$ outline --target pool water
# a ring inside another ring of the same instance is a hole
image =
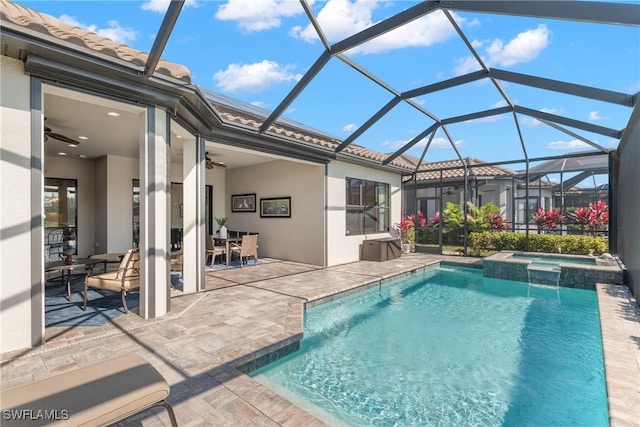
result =
[[[276,390],[332,425],[428,426],[499,426],[607,426],[608,416],[596,293],[588,290],[535,286],[520,282],[483,278],[481,270],[441,267],[307,310],[300,350],[251,374],[254,379]]]

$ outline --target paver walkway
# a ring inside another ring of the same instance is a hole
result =
[[[47,343],[40,348],[2,354],[0,386],[6,388],[126,353],[139,353],[154,365],[171,384],[170,402],[174,408],[179,425],[202,425],[231,426],[251,425],[318,426],[325,424],[309,413],[244,375],[237,367],[296,342],[302,337],[303,308],[341,296],[367,285],[377,285],[390,278],[416,271],[445,259],[468,263],[479,262],[472,258],[412,254],[383,263],[364,261],[328,268],[275,260],[263,260],[260,266],[207,272],[206,291],[195,294],[172,293],[172,312],[160,319],[144,320],[134,314],[122,316],[105,326],[80,328],[50,328],[47,332]],[[640,378],[640,315],[623,287],[599,287],[598,292],[606,296],[604,305],[603,342],[611,347],[605,353],[608,386],[623,397],[616,397],[611,415],[613,425],[632,425],[640,393],[640,385],[633,386],[628,378]],[[126,425],[168,425],[169,419],[161,409],[127,420]],[[624,370],[626,381],[609,375],[619,368]]]

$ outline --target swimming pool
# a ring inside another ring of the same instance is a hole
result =
[[[312,308],[306,312],[304,336],[299,351],[250,374],[254,379],[276,390],[330,424],[362,425],[608,425],[608,417],[596,294],[592,291],[568,288],[532,287],[525,283],[483,277],[481,270],[462,268],[435,268],[380,287]]]

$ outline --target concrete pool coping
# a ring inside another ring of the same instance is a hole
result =
[[[355,291],[360,287],[384,282],[444,262],[471,266],[481,263],[480,259],[420,254],[410,254],[385,262],[364,261],[327,268],[275,260],[250,268],[207,272],[207,281],[210,291],[186,295],[178,292],[172,295],[172,313],[160,319],[146,321],[134,315],[126,316],[106,327],[60,330],[52,330],[50,342],[36,349],[1,354],[0,381],[3,389],[124,353],[133,352],[141,354],[162,373],[171,385],[170,403],[174,406],[179,424],[230,425],[325,425],[311,414],[241,373],[236,366],[283,348],[301,338],[304,307]],[[599,285],[597,289],[601,318],[610,420],[613,426],[640,425],[640,354],[640,312],[625,286]],[[132,425],[169,425],[163,412],[144,414],[128,421]]]

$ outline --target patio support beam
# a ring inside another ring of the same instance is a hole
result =
[[[513,111],[512,107],[506,106],[493,109],[481,111],[464,115],[443,119],[442,122],[443,125],[456,123],[466,121],[487,117],[503,114]]]
[[[259,133],[264,133],[282,114],[290,105],[311,81],[321,70],[331,58],[329,51],[325,50],[300,80],[296,84],[283,100],[262,124],[259,129]]]
[[[538,119],[566,125],[587,131],[611,137],[620,140],[622,132],[617,130],[573,119],[524,107],[518,106],[514,107],[515,112],[533,117]]]
[[[336,146],[335,152],[340,152],[349,145],[356,139],[372,126],[388,112],[396,106],[401,100],[401,98],[397,96],[393,98],[372,116],[362,125],[357,129],[348,137],[337,147]]]
[[[577,84],[508,71],[497,69],[489,69],[489,77],[495,79],[551,91],[563,93],[580,97],[593,99],[605,102],[631,107],[633,107],[634,96],[628,94]]]
[[[170,308],[170,229],[171,225],[170,164],[170,118],[165,110],[151,106],[141,120],[144,124],[140,127],[147,130],[141,136],[139,163],[140,175],[140,247],[141,269],[140,298],[140,316],[146,319],[152,319],[166,314]]]
[[[428,14],[440,8],[440,1],[424,1],[376,24],[335,44],[331,48],[332,55],[336,55],[366,42],[379,36],[402,26],[412,21]]]
[[[162,22],[161,26],[156,36],[154,43],[145,63],[143,75],[147,78],[153,75],[163,52],[167,42],[184,4],[185,0],[171,0]]]
[[[398,150],[382,161],[383,166],[388,164],[415,145],[430,133],[435,131],[440,125],[439,123],[435,123],[415,137]]]
[[[538,119],[543,123],[566,134],[582,141],[605,153],[611,151],[593,142],[588,139],[581,136],[552,122],[542,119]]]
[[[440,4],[440,7],[453,10],[474,12],[524,16],[575,21],[631,26],[640,26],[640,12],[636,3],[622,4],[603,2],[539,0],[535,1],[512,1],[508,2],[500,0],[451,0]]]
[[[204,200],[205,182],[205,140],[198,136],[183,138],[183,206],[182,210],[183,216],[183,241],[182,252],[188,255],[184,257],[182,276],[183,274],[183,292],[188,293],[194,293],[204,289],[205,257],[202,255],[206,252],[205,241],[205,204]]]
[[[488,77],[489,73],[484,70],[477,71],[425,86],[407,91],[402,93],[402,99],[409,99],[457,86],[476,81]]]

